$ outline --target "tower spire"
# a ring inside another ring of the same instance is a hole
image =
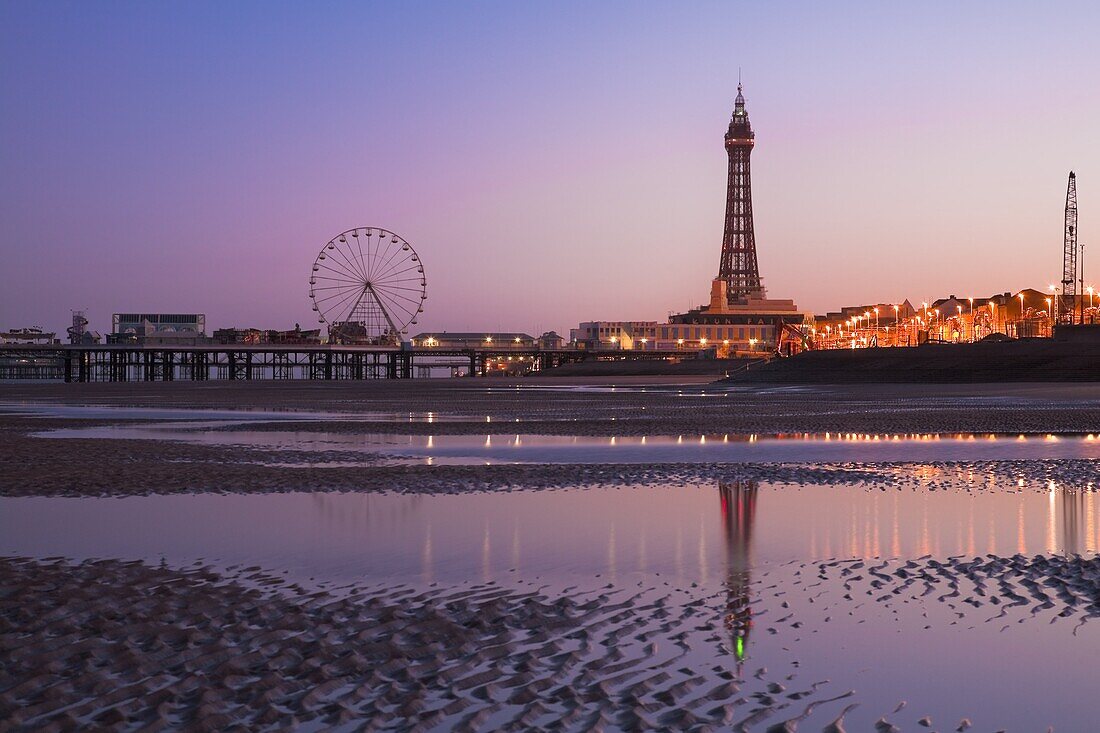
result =
[[[718,279],[725,281],[728,300],[730,304],[750,298],[763,298],[764,294],[757,263],[751,197],[750,155],[754,145],[754,136],[745,106],[745,101],[739,72],[738,90],[733,113],[724,140],[729,159],[726,212],[720,265]]]

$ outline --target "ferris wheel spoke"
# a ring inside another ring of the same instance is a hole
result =
[[[383,231],[378,232],[377,242],[374,246],[368,266],[368,279],[373,280],[378,264],[389,250],[390,239],[384,235]]]
[[[327,246],[319,255],[316,265],[357,280],[361,277],[353,270],[348,269],[340,261],[330,254],[326,254]]]
[[[345,287],[337,289],[336,292],[328,294],[318,299],[318,302],[324,302],[338,297],[358,294],[358,293],[362,292],[362,288],[354,287]]]
[[[342,269],[337,269],[327,264],[332,261],[331,258],[326,258],[325,263],[318,263],[316,266],[338,275],[342,275],[350,279],[351,282],[357,282],[361,283],[363,281],[354,273],[348,272]]]
[[[344,244],[348,246],[342,247],[338,245],[334,251],[338,252],[343,259],[348,265],[351,270],[366,280],[366,273],[360,264],[355,261],[354,254],[351,250],[350,245],[345,238]]]
[[[369,240],[369,245],[368,279],[373,278],[375,269],[384,249],[384,238],[380,230],[377,234],[377,242]]]
[[[420,265],[408,259],[394,263],[387,271],[375,277],[376,281],[386,282],[397,276],[416,270]]]
[[[378,293],[379,297],[391,302],[395,306],[404,309],[409,309],[415,302],[408,299],[401,300],[398,296],[383,291]]]
[[[317,302],[317,305],[322,315],[328,320],[332,320],[330,318],[331,314],[343,312],[348,305],[356,301],[357,298],[361,297],[361,291],[357,292],[353,291],[348,293],[339,294]]]
[[[315,303],[326,320],[333,320],[329,317],[336,313],[343,312],[346,306],[354,302],[361,294],[359,291],[339,294]]]
[[[396,289],[414,292],[421,292],[423,288],[409,286],[399,285],[392,284],[395,282],[420,282],[418,281],[392,281],[380,286],[381,287],[391,288]]]
[[[359,260],[363,265],[364,276],[367,272],[369,264],[369,260],[364,255],[362,248],[362,236],[360,236],[358,228],[354,232],[354,238],[359,254]],[[369,245],[368,250],[369,252]]]
[[[334,290],[332,289],[344,290],[348,289],[348,285],[326,285],[320,287],[314,286],[310,289],[315,291]]]
[[[368,264],[368,279],[373,280],[378,264],[389,251],[390,242],[390,238],[386,237],[382,231],[379,231],[377,244],[374,246],[371,258]]]
[[[403,251],[403,245],[390,241],[387,245],[385,259],[380,259],[372,275],[372,280],[376,280],[382,278],[392,262],[397,258],[397,262],[401,261],[399,257]],[[390,245],[398,245],[394,248]],[[392,253],[389,251],[393,249]]]
[[[349,285],[353,285],[361,287],[362,283],[359,281],[351,280],[343,278],[337,278],[321,275],[314,274],[313,279],[316,280],[323,280],[329,282],[333,282],[344,283]]]
[[[422,290],[422,287],[417,286],[424,281],[418,279],[406,280],[388,280],[372,284],[381,287],[414,290]]]
[[[374,274],[374,279],[381,280],[388,276],[394,270],[401,267],[407,266],[415,268],[419,265],[411,259],[416,256],[415,251],[410,248],[407,252],[402,248],[398,249],[395,254],[398,255],[405,255],[392,258],[379,267]]]
[[[405,307],[404,303],[407,303],[416,307],[419,307],[419,301],[413,299],[406,296],[388,291],[383,288],[376,288],[377,292],[397,305]]]
[[[418,308],[420,301],[401,294],[387,291],[382,288],[377,288],[391,298],[398,299],[398,298],[408,302],[408,303],[413,304]]]

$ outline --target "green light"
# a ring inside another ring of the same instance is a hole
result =
[[[744,659],[744,640],[742,637],[738,636],[736,640],[736,644],[735,655],[739,661]]]

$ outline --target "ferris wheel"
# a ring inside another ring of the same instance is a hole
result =
[[[416,324],[426,298],[426,280],[422,263],[411,245],[395,233],[380,228],[360,227],[342,233],[331,240],[321,249],[312,267],[309,294],[320,323],[328,324],[330,342],[397,345],[410,324]]]

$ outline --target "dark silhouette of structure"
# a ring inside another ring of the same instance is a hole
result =
[[[1064,221],[1064,239],[1062,293],[1062,307],[1059,321],[1072,325],[1076,319],[1077,303],[1078,263],[1077,220],[1077,201],[1075,173],[1070,171],[1068,179]]]
[[[746,656],[749,637],[753,626],[750,589],[752,560],[751,555],[752,532],[754,523],[757,497],[757,485],[755,481],[737,480],[733,481],[719,481],[719,492],[727,553],[727,580],[726,584],[727,606],[724,622],[731,635],[732,647],[739,671]]]
[[[765,298],[758,267],[755,242],[751,195],[750,155],[754,146],[754,136],[745,107],[742,85],[739,81],[734,111],[724,140],[729,160],[726,208],[722,252],[718,278],[726,282],[726,296],[731,304],[750,298]]]

